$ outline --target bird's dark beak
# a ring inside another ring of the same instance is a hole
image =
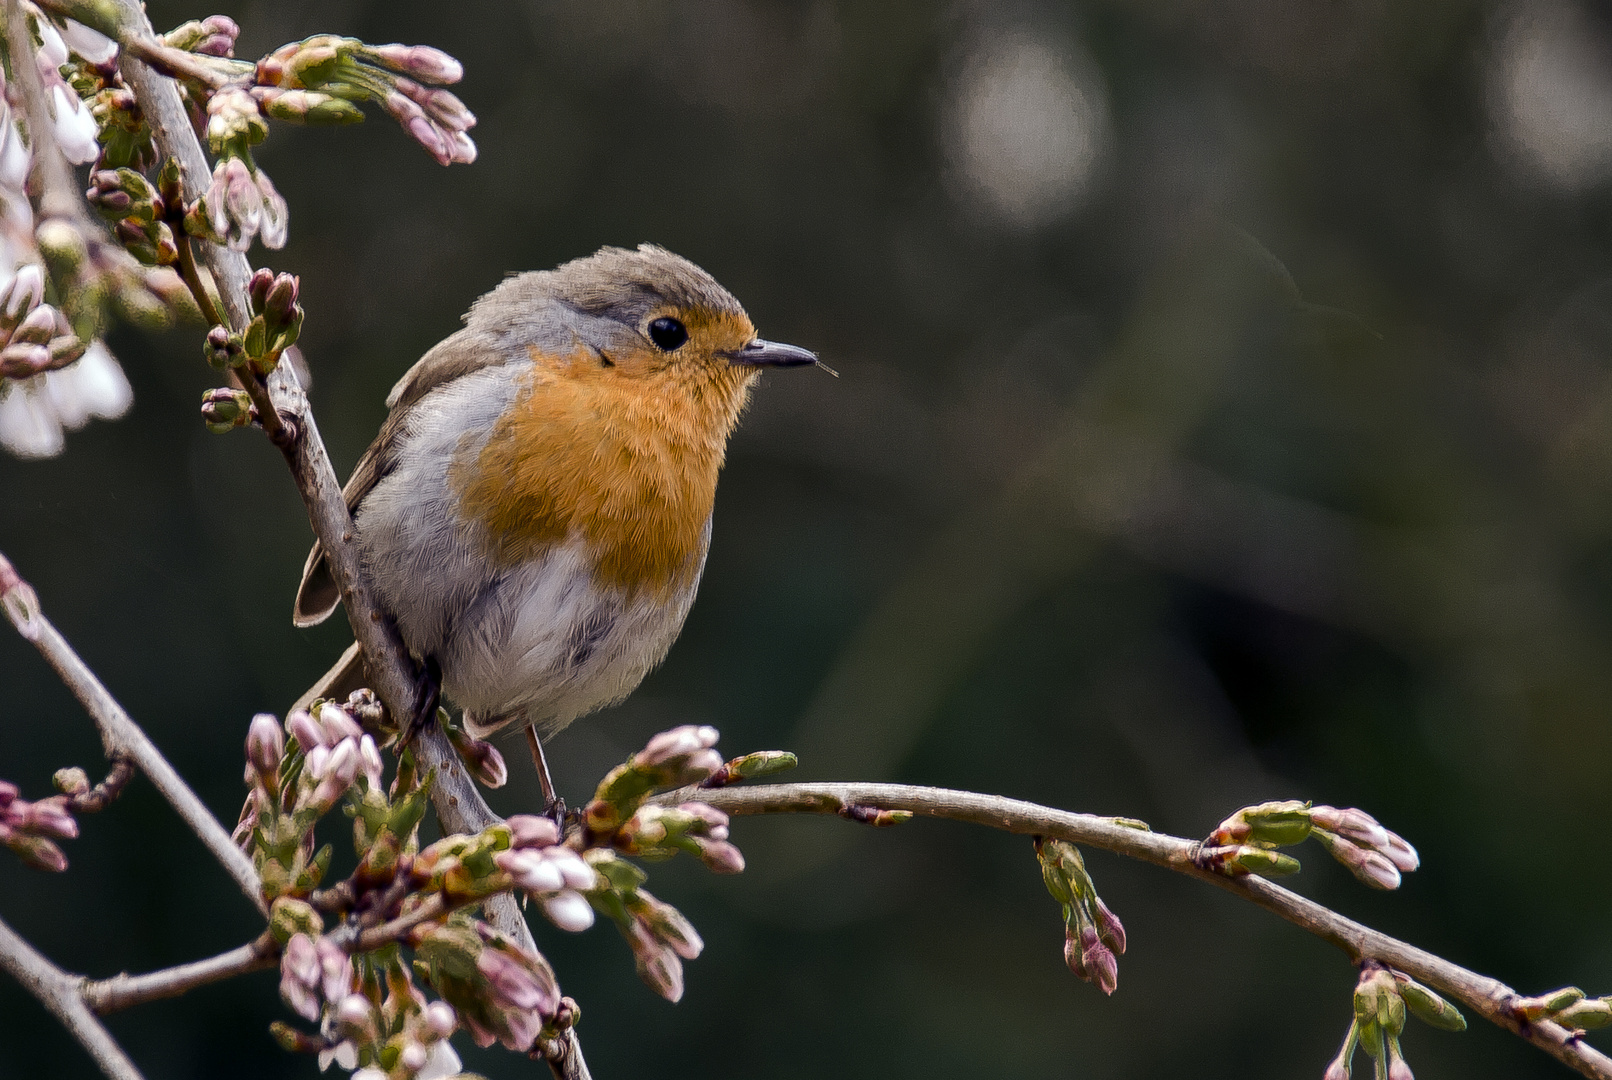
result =
[[[816,354],[806,349],[791,345],[756,339],[740,349],[725,354],[733,365],[787,367],[811,365],[820,363]]]

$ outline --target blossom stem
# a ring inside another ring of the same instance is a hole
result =
[[[1197,856],[1202,842],[1122,825],[1113,818],[1064,811],[1009,798],[940,788],[880,783],[796,783],[714,789],[687,788],[658,795],[650,802],[669,806],[696,799],[734,816],[779,813],[811,813],[841,816],[848,807],[869,807],[978,824],[1014,833],[1067,840],[1157,865],[1224,888],[1342,949],[1354,962],[1377,961],[1462,1002],[1494,1024],[1516,1034],[1584,1076],[1612,1080],[1612,1059],[1589,1046],[1570,1029],[1548,1020],[1527,1022],[1516,1004],[1522,998],[1509,986],[1346,918],[1264,878],[1252,875],[1229,877],[1202,867]]]

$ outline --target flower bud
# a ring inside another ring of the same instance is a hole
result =
[[[327,701],[318,707],[317,720],[325,728],[327,744],[333,746],[346,739],[358,740],[363,734],[363,730],[345,709],[335,703]]]
[[[68,864],[64,853],[52,841],[39,837],[19,834],[3,839],[4,844],[24,863],[34,869],[51,872],[63,872]]]
[[[559,842],[560,834],[558,827],[550,819],[533,815],[516,814],[509,817],[505,823],[511,833],[513,848],[540,848],[553,846]]]
[[[251,722],[246,744],[247,757],[252,766],[266,783],[272,783],[284,754],[284,734],[273,714],[258,713]]]
[[[580,932],[590,928],[594,921],[594,910],[586,899],[577,892],[568,890],[559,893],[542,901],[545,914],[550,921],[560,929],[572,932]]]
[[[320,1013],[320,1005],[316,991],[321,979],[321,967],[313,941],[305,933],[296,933],[287,941],[282,951],[280,992],[283,999],[292,1010],[309,1021],[318,1021]]]
[[[426,46],[407,46],[398,44],[364,47],[363,54],[388,69],[424,82],[442,85],[457,83],[463,78],[463,66],[451,56],[440,50]]]
[[[312,937],[317,936],[323,930],[323,921],[318,912],[305,901],[285,896],[275,898],[270,908],[269,929],[275,941],[287,946],[294,935],[301,935],[309,939],[310,946]]]
[[[69,796],[83,795],[92,789],[87,773],[81,767],[68,767],[58,770],[53,776],[53,784],[59,792]]]
[[[1593,1030],[1612,1024],[1612,1007],[1606,1000],[1597,998],[1587,998],[1555,1014],[1552,1019],[1566,1028],[1573,1029]]]
[[[1102,940],[1115,954],[1123,954],[1126,950],[1126,937],[1124,927],[1119,919],[1100,898],[1094,896],[1096,912],[1096,925]]]
[[[67,807],[67,795],[56,795],[28,804],[26,809],[20,816],[19,827],[33,833],[56,839],[75,839],[79,834],[78,826]],[[16,811],[15,803],[11,813]]]
[[[699,837],[694,837],[693,841],[701,860],[713,873],[736,874],[742,872],[746,865],[742,852],[734,845],[728,842]]]
[[[452,1035],[458,1026],[457,1017],[452,1007],[441,1001],[432,1001],[422,1009],[422,1020],[428,1030],[442,1040]]]
[[[1298,872],[1301,867],[1297,859],[1277,851],[1244,845],[1227,850],[1223,863],[1227,870],[1234,875],[1241,873],[1250,873],[1265,877],[1282,876]]]
[[[1437,993],[1408,977],[1400,976],[1398,980],[1400,993],[1410,1011],[1426,1024],[1442,1030],[1463,1031],[1466,1027],[1465,1019],[1457,1008]]]

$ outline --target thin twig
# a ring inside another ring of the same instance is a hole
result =
[[[292,364],[279,363],[266,381],[274,405],[258,418],[268,433],[281,416],[288,418],[296,437],[279,442],[343,600],[355,636],[362,648],[373,689],[394,718],[410,718],[416,694],[415,666],[391,618],[373,594],[360,563],[354,526],[338,481]],[[174,83],[129,53],[119,61],[126,81],[138,97],[160,155],[177,159],[187,202],[202,195],[212,175]],[[445,832],[475,832],[498,819],[487,806],[444,735],[432,724],[417,738],[417,751],[438,764],[438,777],[430,796]],[[203,244],[199,253],[212,277],[232,325],[245,328],[251,318],[247,290],[251,270],[244,255],[217,244]],[[492,897],[483,906],[490,923],[525,948],[536,951],[535,942],[511,895]],[[590,1080],[575,1033],[567,1031],[559,1057],[548,1062],[559,1080]],[[154,36],[142,7],[133,0],[118,0],[126,42]]]
[[[253,941],[213,957],[139,975],[120,974],[106,979],[82,981],[78,988],[79,995],[87,1006],[97,1014],[104,1015],[147,1002],[181,995],[201,986],[276,965],[278,950],[272,937],[266,932]]]
[[[49,961],[0,919],[0,965],[37,998],[83,1045],[109,1080],[142,1080],[141,1074],[79,995],[81,980],[64,972]]]
[[[108,759],[127,758],[147,776],[260,912],[268,913],[257,874],[249,858],[231,841],[230,836],[137,724],[128,715],[40,610],[37,595],[0,553],[0,607],[21,636],[35,645],[98,725]]]
[[[110,768],[104,780],[90,789],[70,797],[69,807],[73,812],[83,814],[98,813],[118,798],[135,772],[134,764],[126,755],[116,754],[111,757]]]
[[[1218,886],[1240,896],[1342,949],[1352,961],[1377,960],[1459,1000],[1489,1021],[1520,1036],[1586,1077],[1612,1080],[1612,1059],[1591,1047],[1566,1028],[1549,1021],[1527,1022],[1516,1007],[1519,996],[1511,987],[1346,918],[1268,880],[1253,876],[1229,877],[1202,868],[1197,861],[1200,842],[1143,830],[1100,816],[1058,810],[1019,800],[940,788],[878,783],[800,783],[714,789],[687,788],[659,796],[653,801],[672,805],[695,798],[734,816],[776,813],[810,813],[846,816],[858,808],[909,811],[917,815],[968,822],[1014,833],[1064,839],[1157,865]]]

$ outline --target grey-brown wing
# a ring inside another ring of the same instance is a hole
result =
[[[362,456],[343,491],[349,513],[355,513],[367,494],[392,470],[397,442],[404,430],[409,411],[431,391],[473,371],[506,363],[511,358],[484,334],[462,329],[427,352],[396,384],[386,399],[391,410],[376,438]],[[321,545],[316,540],[308,556],[294,606],[293,623],[300,628],[320,624],[333,613],[341,597]]]

